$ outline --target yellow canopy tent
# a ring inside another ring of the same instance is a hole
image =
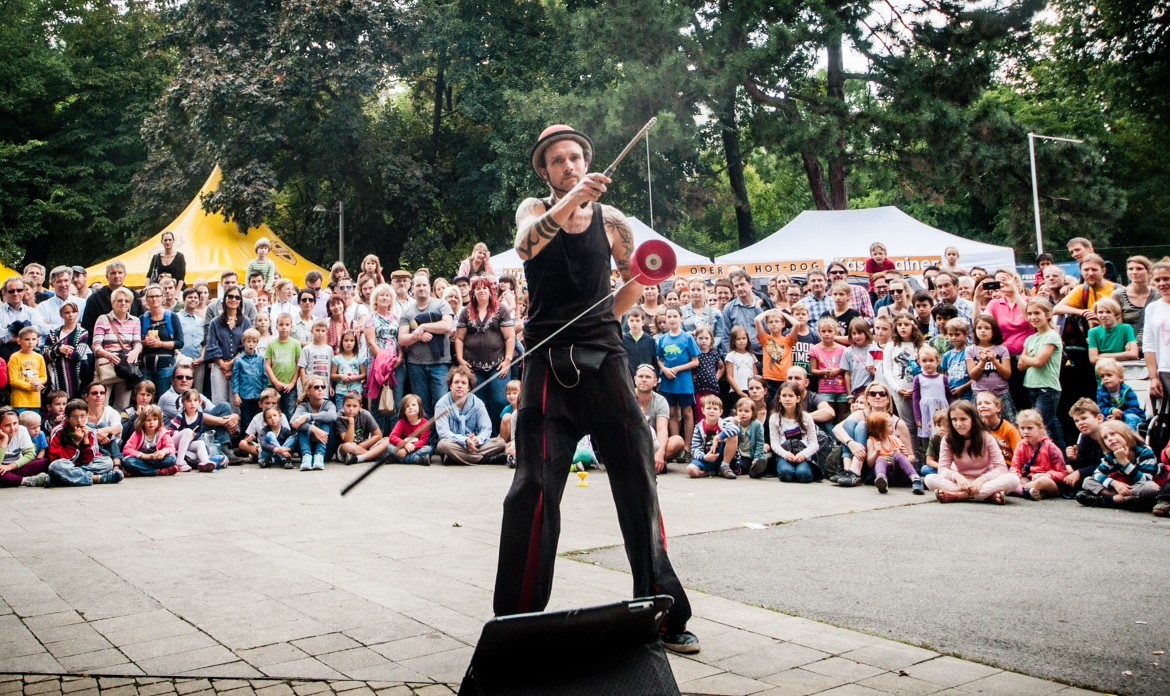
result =
[[[166,232],[174,232],[176,249],[183,254],[186,262],[186,284],[204,280],[214,285],[218,282],[223,271],[233,269],[242,275],[249,261],[255,258],[254,245],[259,238],[266,237],[273,243],[270,255],[281,277],[289,279],[303,288],[306,274],[315,270],[328,277],[328,271],[307,260],[282,242],[267,225],[262,224],[241,234],[237,225],[218,213],[209,214],[202,208],[201,197],[216,190],[222,178],[222,171],[217,165],[198,194],[181,214],[161,231],[138,246],[117,256],[88,268],[90,279],[104,278],[106,266],[115,260],[124,263],[127,270],[126,285],[139,288],[146,284],[146,273],[153,255],[162,251],[162,235]],[[247,281],[241,276],[241,285]]]
[[[23,274],[8,267],[2,262],[0,262],[0,284],[12,277],[19,276]]]

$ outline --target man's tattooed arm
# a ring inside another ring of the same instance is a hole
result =
[[[617,292],[614,303],[614,315],[619,318],[631,309],[636,302],[642,291],[640,282],[631,276],[630,264],[634,251],[634,241],[632,229],[622,213],[615,208],[603,205],[603,219],[606,231],[610,241],[612,255],[624,285]]]
[[[553,210],[545,210],[545,203],[539,199],[531,198],[523,202],[517,212],[516,218],[517,226],[517,235],[515,243],[515,249],[522,260],[526,261],[537,255],[556,235],[562,227],[553,217]]]

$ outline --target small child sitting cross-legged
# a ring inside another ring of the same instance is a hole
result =
[[[1160,487],[1153,481],[1158,472],[1160,465],[1152,450],[1142,442],[1139,436],[1123,422],[1111,420],[1100,425],[1100,438],[1106,452],[1094,475],[1085,479],[1083,483],[1083,490],[1077,493],[1076,500],[1083,505],[1093,507],[1124,507],[1129,509],[1149,511],[1153,506]]]
[[[888,489],[888,469],[891,464],[895,464],[911,481],[914,495],[923,495],[924,489],[921,478],[907,457],[909,453],[908,445],[892,432],[890,415],[885,412],[874,410],[866,417],[867,439],[867,463],[874,468],[875,474],[874,484],[880,493],[885,494]]]
[[[1015,449],[1011,469],[1020,478],[1022,486],[1017,493],[1022,497],[1037,500],[1062,496],[1061,484],[1073,469],[1066,464],[1063,454],[1047,435],[1042,414],[1033,409],[1025,409],[1016,416],[1021,438]]]
[[[732,419],[721,420],[722,402],[717,396],[709,395],[703,399],[703,420],[695,426],[691,443],[693,462],[687,466],[687,474],[692,478],[703,478],[717,472],[725,479],[734,479],[738,477],[730,466],[738,450],[739,428]]]

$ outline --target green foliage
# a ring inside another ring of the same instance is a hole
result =
[[[170,57],[150,48],[162,31],[157,15],[143,2],[104,2],[9,0],[0,13],[0,235],[0,256],[10,263],[35,260],[52,263],[89,262],[112,247],[118,249],[140,232],[140,222],[127,212],[131,179],[146,155],[138,131],[149,106],[161,90],[171,68]]]

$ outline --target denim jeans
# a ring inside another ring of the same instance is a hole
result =
[[[283,442],[279,441],[277,435],[271,432],[264,433],[264,443],[276,447],[288,448],[291,450],[298,444],[299,434],[293,434]],[[283,456],[267,450],[261,447],[259,455],[259,461],[265,465],[270,464],[278,466],[284,465],[290,459]]]
[[[123,461],[123,467],[131,474],[137,476],[156,476],[159,470],[168,468],[174,466],[176,462],[176,458],[172,455],[168,455],[164,459],[160,460],[145,461],[135,457],[126,457]]]
[[[1032,401],[1033,406],[1042,416],[1049,436],[1056,445],[1062,450],[1066,447],[1058,414],[1058,407],[1061,396],[1061,391],[1050,388],[1027,388]]]
[[[793,482],[806,483],[811,483],[814,479],[814,473],[808,460],[797,464],[790,463],[782,458],[777,458],[777,470],[779,481],[787,483]]]
[[[433,417],[436,403],[447,391],[446,381],[450,365],[445,364],[435,365],[420,365],[407,363],[407,369],[413,394],[417,395],[422,400],[424,411],[428,417]]]
[[[434,451],[433,447],[428,445],[419,448],[404,457],[398,457],[392,445],[387,455],[388,461],[399,463],[412,464],[420,464],[429,465],[429,460]]]
[[[867,443],[868,437],[866,421],[862,419],[851,422],[847,420],[842,423],[842,425],[848,435],[864,447]],[[852,451],[842,443],[842,453],[843,465],[847,467],[853,456]]]
[[[325,443],[320,442],[309,430],[298,432],[297,438],[299,449],[303,457],[311,455],[325,455],[328,443],[328,439]],[[327,424],[318,423],[314,426],[323,430],[327,433],[331,433],[331,425]]]
[[[109,457],[103,456],[97,456],[89,465],[75,466],[71,460],[65,459],[56,460],[49,465],[49,472],[54,483],[71,486],[88,486],[93,484],[92,477],[112,471],[113,463]]]
[[[175,359],[165,356],[151,356],[143,359],[141,370],[143,379],[152,381],[159,393],[165,391],[171,384],[176,365]]]
[[[492,425],[492,435],[498,435],[500,428],[500,415],[506,404],[506,390],[507,378],[498,378],[491,381],[480,393],[480,397],[485,403]],[[476,377],[476,387],[480,386],[497,375],[499,370],[481,371],[477,369],[474,373]]]

